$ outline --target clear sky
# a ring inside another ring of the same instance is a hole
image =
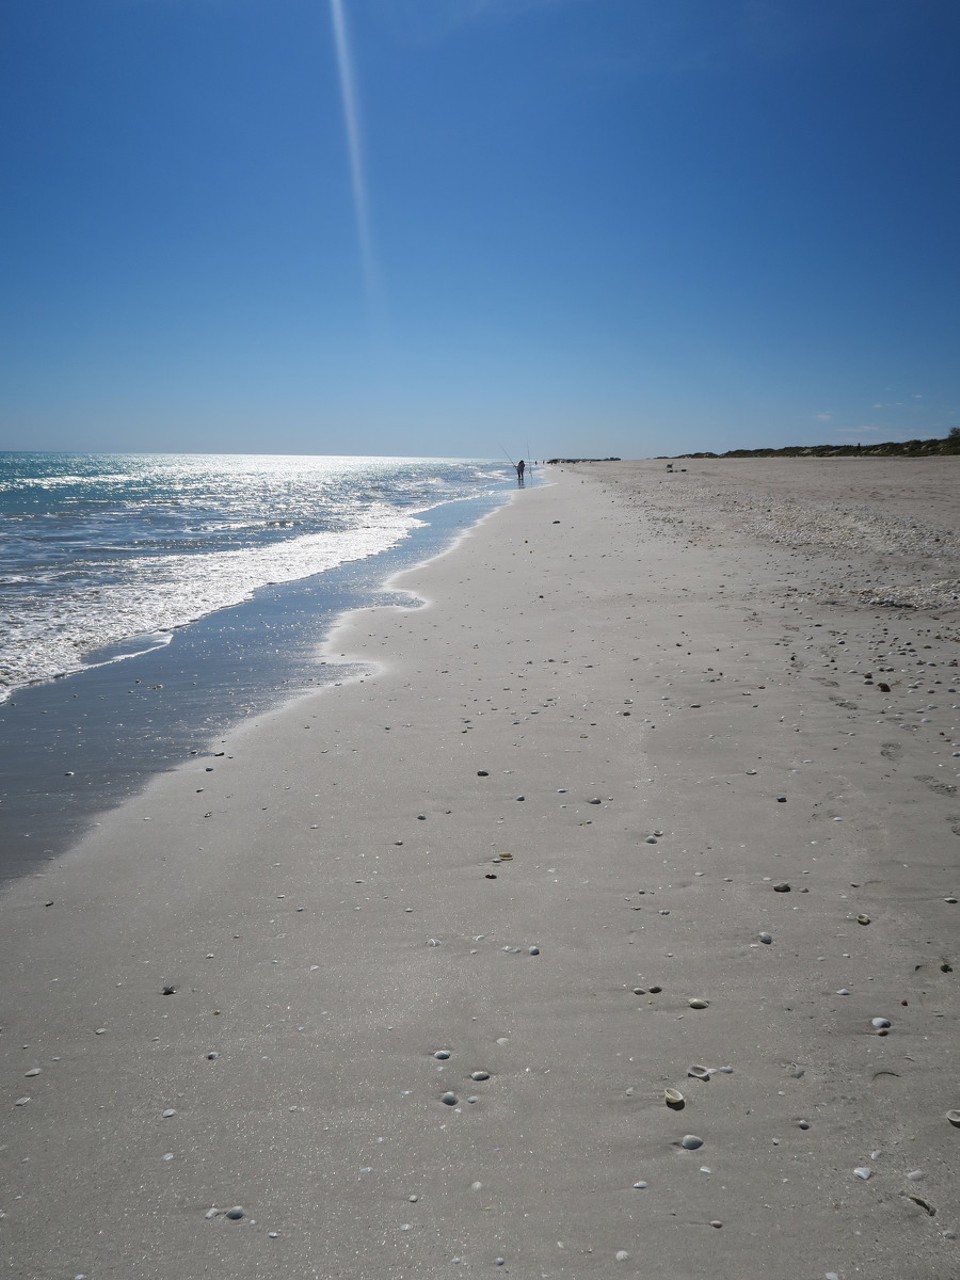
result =
[[[5,0],[0,11],[0,448],[485,455],[649,455],[695,450],[943,435],[960,420],[960,4],[958,0]]]

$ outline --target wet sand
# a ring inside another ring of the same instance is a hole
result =
[[[428,1277],[453,1275],[888,1278],[943,1280],[960,1274],[956,1067],[960,727],[957,480],[955,461],[694,462],[668,476],[660,462],[564,469],[554,487],[524,491],[447,554],[399,578],[430,603],[350,614],[324,656],[377,664],[375,673],[307,697],[229,735],[222,750],[156,780],[44,873],[11,885],[0,898],[0,1276]],[[665,1105],[666,1088],[682,1092],[682,1110]]]

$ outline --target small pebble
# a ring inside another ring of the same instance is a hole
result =
[[[780,893],[790,892],[791,887],[787,881],[778,881],[772,885],[774,891]]]
[[[758,936],[761,943],[768,945],[772,943],[772,935],[766,931],[762,931]]]
[[[867,915],[862,913],[857,915],[857,923],[865,926],[871,924],[871,918]]]
[[[634,1183],[633,1186],[634,1189],[645,1189],[649,1186],[647,1182],[642,1180]]]
[[[488,1072],[484,1070],[478,1070],[471,1073],[471,1079],[476,1082],[489,1080],[490,1076]]]
[[[445,1105],[452,1106],[457,1105],[459,1100],[456,1094],[451,1091],[448,1091],[442,1095],[441,1100]]]
[[[871,1019],[871,1023],[874,1028],[878,1030],[885,1029],[889,1029],[892,1025],[891,1021],[884,1017],[875,1017]]]
[[[688,1005],[691,1009],[702,1010],[709,1007],[709,1001],[699,997],[695,997],[688,999]]]
[[[534,945],[528,948],[528,955],[535,956],[540,954],[540,950],[539,947]]]
[[[696,1150],[704,1145],[703,1139],[696,1135],[688,1134],[683,1137],[680,1144],[684,1150]]]
[[[237,1205],[230,1209],[226,1213],[226,1218],[233,1220],[240,1220],[245,1216],[245,1212],[242,1206]]]
[[[715,1220],[710,1220],[711,1227],[718,1229],[722,1228],[722,1221],[714,1219]]]
[[[615,1257],[616,1261],[620,1262],[625,1261],[630,1257],[628,1251],[620,1249],[616,1252]]]
[[[854,1169],[854,1173],[856,1177],[864,1181],[869,1180],[872,1175],[872,1170],[868,1167],[862,1166]]]
[[[451,1056],[451,1051],[444,1049],[439,1049],[433,1053],[433,1057],[438,1060],[448,1060]]]
[[[163,1109],[162,1116],[164,1118],[171,1118],[177,1114],[175,1109],[171,1108]]]

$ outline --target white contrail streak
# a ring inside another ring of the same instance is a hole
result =
[[[375,278],[374,259],[368,213],[360,126],[354,72],[343,5],[343,0],[330,0],[330,6],[344,117],[362,270],[368,298],[372,299],[375,292]]]

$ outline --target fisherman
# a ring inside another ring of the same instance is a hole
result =
[[[522,457],[516,466],[518,481],[518,486],[523,487],[524,485],[524,481],[525,463]]]

